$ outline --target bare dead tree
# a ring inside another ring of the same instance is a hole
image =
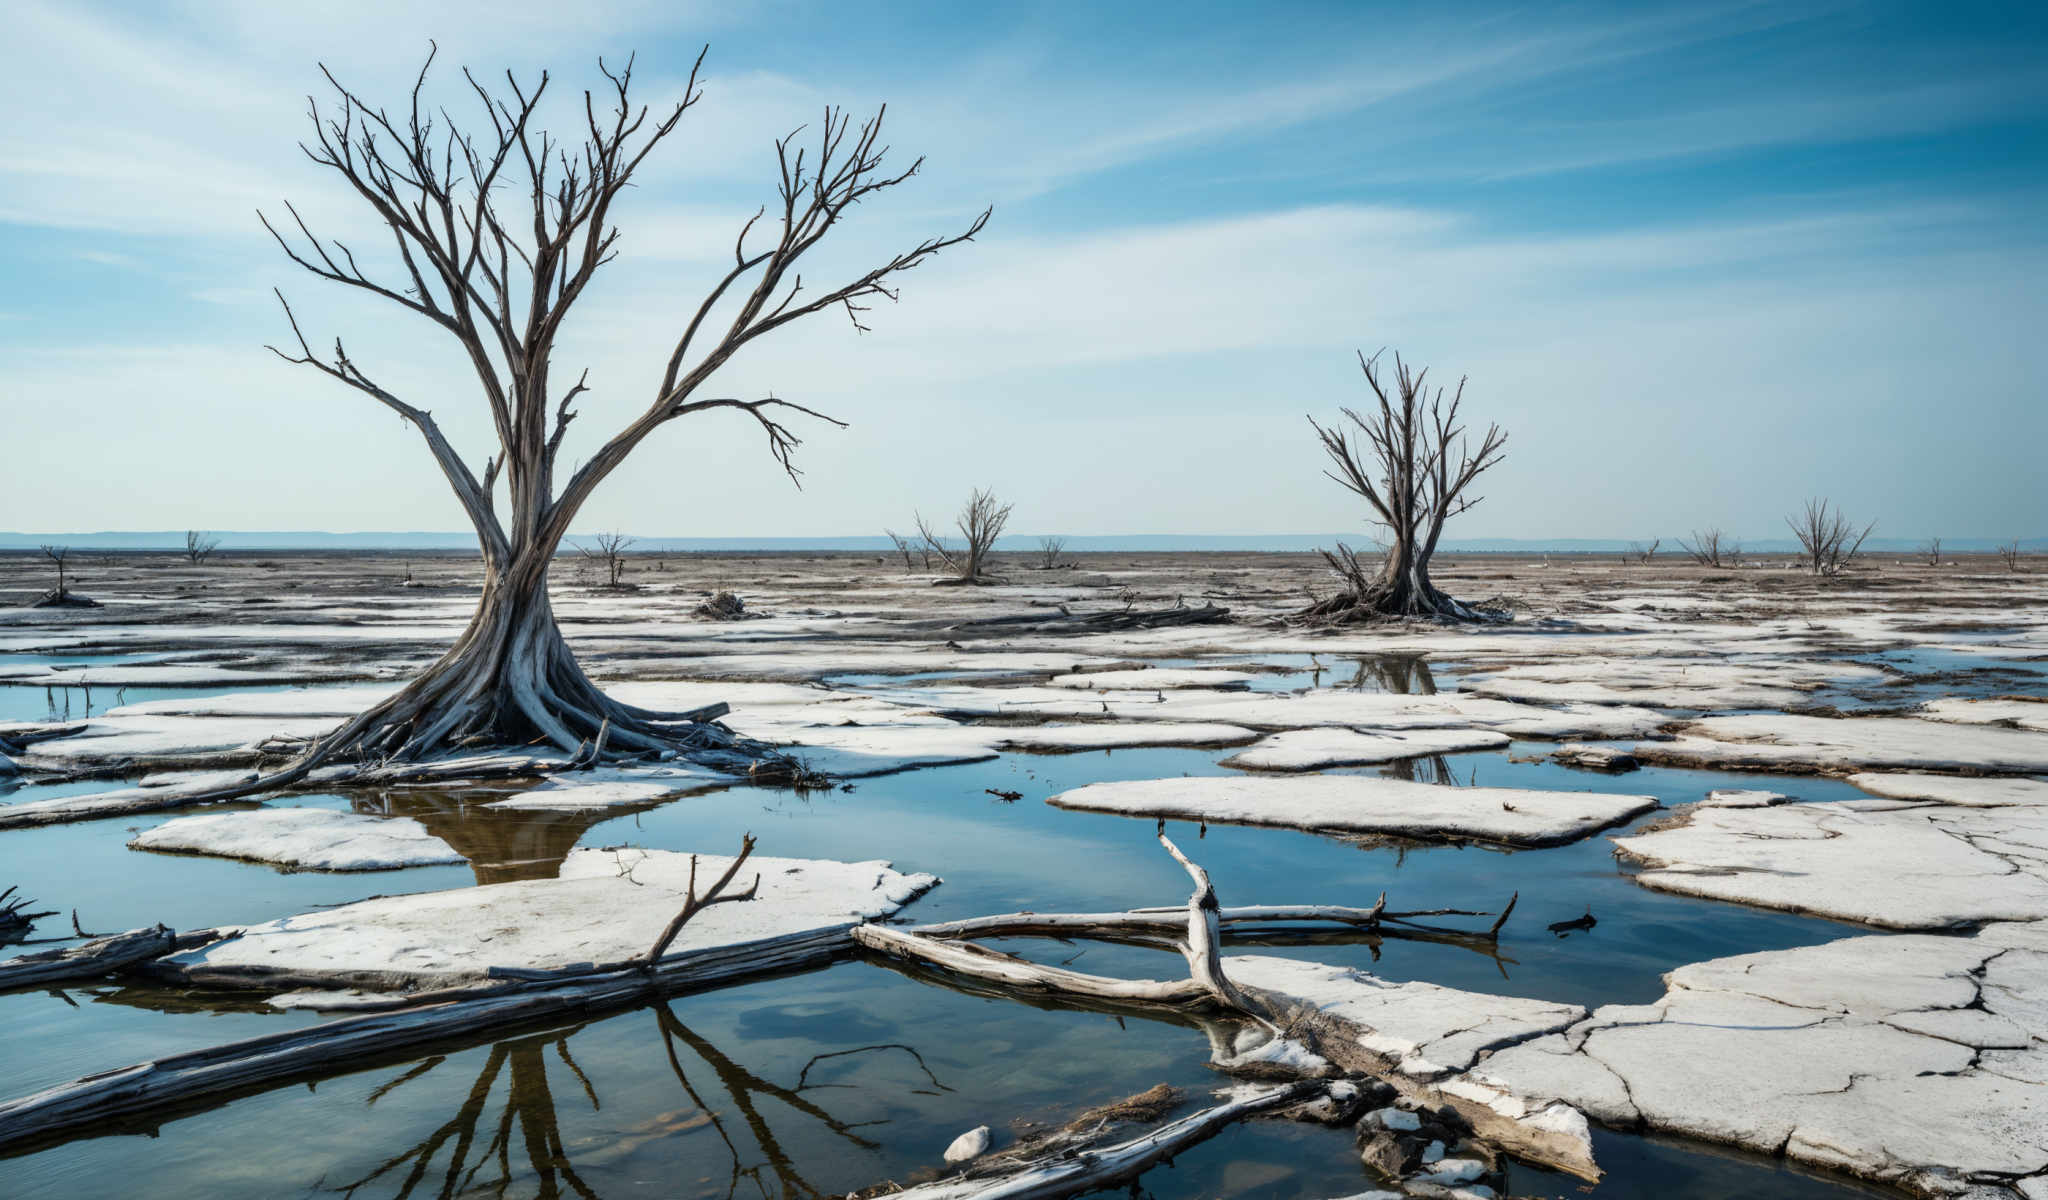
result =
[[[1786,521],[1799,541],[1809,569],[1817,576],[1839,575],[1856,556],[1875,523],[1870,521],[1859,532],[1838,508],[1832,508],[1826,499],[1808,499],[1801,513],[1786,517]]]
[[[203,562],[213,554],[219,545],[220,539],[203,531],[187,530],[185,537],[185,553],[189,562],[196,565]]]
[[[795,481],[798,438],[779,416],[796,413],[842,423],[789,400],[714,395],[705,387],[724,364],[755,341],[816,313],[841,312],[860,330],[875,299],[895,300],[898,277],[984,229],[987,210],[954,234],[925,239],[836,285],[806,287],[799,266],[845,217],[916,175],[921,158],[898,170],[885,165],[882,111],[855,126],[846,111],[830,107],[807,136],[801,128],[775,143],[775,198],[740,228],[729,265],[688,313],[644,408],[560,481],[557,455],[590,381],[587,369],[564,389],[553,376],[555,343],[570,313],[621,246],[613,208],[646,160],[700,100],[696,60],[677,102],[656,112],[630,98],[634,67],[598,64],[604,82],[576,105],[575,130],[564,138],[540,127],[550,77],[489,85],[466,70],[462,77],[477,106],[468,124],[421,101],[433,54],[396,113],[371,104],[322,68],[337,95],[330,106],[312,102],[313,140],[301,148],[365,203],[392,238],[381,269],[346,244],[318,237],[289,203],[289,222],[263,221],[290,260],[321,279],[384,299],[446,333],[477,376],[498,442],[479,471],[449,442],[428,410],[388,390],[336,340],[331,354],[316,353],[286,303],[293,343],[279,357],[319,372],[389,408],[419,432],[476,530],[486,567],[482,596],[469,628],[440,660],[400,692],[319,741],[271,786],[336,755],[373,759],[427,757],[450,747],[542,741],[575,752],[605,729],[612,755],[674,751],[735,772],[788,763],[703,717],[653,712],[611,701],[590,681],[560,636],[547,596],[548,569],[573,520],[596,488],[656,432],[679,418],[729,408],[758,422],[771,456]],[[494,497],[502,484],[510,511],[500,515]]]
[[[1048,570],[1055,569],[1058,565],[1058,560],[1066,545],[1066,538],[1057,536],[1044,536],[1039,539],[1038,549],[1040,569]]]
[[[1625,560],[1632,560],[1646,565],[1652,561],[1656,552],[1661,546],[1661,539],[1654,539],[1649,542],[1633,541],[1629,543],[1625,556]]]
[[[1938,536],[1929,540],[1922,549],[1929,566],[1939,566],[1941,561],[1941,540]]]
[[[1343,584],[1338,593],[1309,606],[1300,617],[1320,624],[1408,617],[1432,617],[1457,620],[1500,619],[1500,614],[1465,604],[1436,589],[1428,572],[1446,521],[1476,505],[1483,497],[1465,495],[1472,482],[1503,459],[1506,434],[1498,425],[1490,425],[1475,447],[1469,444],[1459,417],[1465,380],[1461,379],[1447,405],[1441,386],[1431,393],[1426,386],[1427,369],[1414,371],[1396,355],[1392,394],[1379,368],[1380,354],[1367,359],[1361,352],[1359,362],[1378,407],[1365,415],[1349,407],[1342,410],[1353,429],[1310,421],[1335,469],[1325,474],[1367,501],[1375,524],[1385,529],[1385,551],[1374,574],[1347,545],[1320,552]]]
[[[885,529],[885,533],[891,540],[897,552],[902,556],[907,574],[915,568],[916,562],[913,556],[915,549],[913,543],[890,530]]]
[[[1717,568],[1724,566],[1724,558],[1732,559],[1738,549],[1719,528],[1710,528],[1704,531],[1694,531],[1690,539],[1680,538],[1679,543],[1682,549],[1699,565]]]
[[[976,488],[956,518],[956,527],[963,545],[958,550],[950,549],[921,514],[915,517],[922,544],[956,574],[954,578],[939,581],[950,584],[982,584],[992,581],[986,571],[988,557],[1007,524],[1013,505],[999,502],[991,490]]]
[[[67,561],[71,551],[67,545],[43,544],[39,547],[42,554],[55,565],[57,572],[57,584],[55,590],[48,595],[60,603],[70,597],[67,579]]]
[[[2005,564],[2010,572],[2018,573],[2021,550],[2019,539],[2015,538],[2004,545],[1997,547],[1997,553]]]
[[[617,589],[621,586],[625,564],[624,553],[637,540],[617,532],[594,534],[590,545],[576,547],[584,557],[600,563],[606,572],[606,587]]]

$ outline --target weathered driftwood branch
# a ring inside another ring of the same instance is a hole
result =
[[[619,1008],[655,996],[829,962],[846,950],[845,925],[746,944],[670,954],[650,969],[638,960],[559,980],[510,982],[444,989],[362,1006],[376,1011],[94,1074],[0,1105],[0,1151],[25,1143],[51,1141],[200,1101],[225,1099],[409,1055],[420,1046],[475,1037],[494,1037],[522,1024]],[[188,982],[218,981],[225,971],[187,973]],[[266,975],[263,981],[276,986],[294,986],[289,976]],[[333,979],[303,981],[333,987]],[[250,975],[236,980],[247,987]]]
[[[1131,1183],[1150,1168],[1211,1137],[1229,1125],[1245,1118],[1318,1098],[1328,1093],[1328,1081],[1302,1081],[1253,1091],[1189,1115],[1123,1142],[1077,1152],[1072,1146],[1061,1147],[995,1175],[978,1177],[974,1171],[960,1178],[909,1188],[891,1195],[924,1200],[1052,1200]]]
[[[725,890],[755,848],[756,840],[750,832],[743,836],[741,852],[701,899],[696,892],[698,856],[691,854],[685,905],[672,919],[641,961],[650,968],[657,963],[684,927],[697,913],[714,904],[753,900],[757,894],[760,878],[757,872],[753,884],[743,893],[726,894]]]
[[[1121,631],[1228,622],[1231,610],[1212,604],[1199,607],[1180,606],[1151,610],[1128,609],[1102,613],[1046,615],[1029,614],[964,622],[946,627],[948,632],[965,634],[988,633],[1088,633]]]
[[[98,978],[181,950],[216,941],[232,934],[214,928],[180,934],[160,924],[93,940],[77,946],[0,960],[0,990],[49,984],[78,979]]]

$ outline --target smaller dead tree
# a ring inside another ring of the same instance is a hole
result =
[[[220,539],[203,531],[187,530],[185,537],[185,553],[189,562],[195,565],[203,562],[213,554],[219,545]]]
[[[1804,559],[1813,575],[1830,576],[1839,574],[1855,559],[1875,522],[1868,523],[1859,532],[1838,508],[1825,499],[1808,499],[1801,513],[1787,517],[1786,521],[1801,544]]]
[[[2006,544],[1998,547],[1997,552],[2001,559],[2005,564],[2010,572],[2016,573],[2020,570],[2019,563],[2021,552],[2019,539],[2015,538]]]
[[[1625,556],[1625,561],[1632,561],[1647,564],[1652,561],[1656,552],[1661,546],[1661,539],[1654,539],[1648,543],[1633,541],[1629,543]]]
[[[591,545],[577,547],[583,556],[602,564],[606,574],[605,587],[615,589],[622,587],[625,552],[636,540],[617,532],[595,534]]]
[[[1385,530],[1386,551],[1374,574],[1343,544],[1322,556],[1344,583],[1339,593],[1303,609],[1298,618],[1318,625],[1414,618],[1466,621],[1506,619],[1506,614],[1465,604],[1434,587],[1429,569],[1446,521],[1478,504],[1483,497],[1466,495],[1472,482],[1503,459],[1507,434],[1491,424],[1473,445],[1460,421],[1463,379],[1446,402],[1444,388],[1427,388],[1427,369],[1414,370],[1397,356],[1393,380],[1384,380],[1379,357],[1359,355],[1359,363],[1377,406],[1363,413],[1347,407],[1341,410],[1352,428],[1310,421],[1334,469],[1325,474],[1367,502],[1371,519]]]
[[[1933,566],[1940,566],[1941,540],[1938,536],[1931,539],[1923,546],[1922,551],[1926,558],[1928,565]]]
[[[1038,568],[1044,570],[1056,569],[1059,565],[1059,558],[1066,544],[1066,538],[1055,536],[1046,536],[1039,539],[1038,549],[1039,559]]]
[[[1009,520],[1013,505],[999,502],[991,490],[976,488],[956,518],[956,526],[963,545],[958,550],[949,548],[921,514],[916,517],[919,534],[925,547],[955,573],[955,577],[939,581],[944,584],[979,585],[994,582],[987,570],[988,558]]]
[[[1739,547],[1718,528],[1711,528],[1704,531],[1694,531],[1690,539],[1680,538],[1679,545],[1698,565],[1716,568],[1731,564],[1739,553]]]
[[[916,561],[913,556],[917,548],[912,542],[890,530],[885,530],[886,536],[891,540],[897,553],[903,558],[906,573],[910,572],[916,568]]]
[[[69,590],[68,559],[72,549],[66,545],[44,544],[39,547],[42,554],[57,567],[57,583],[55,588],[45,593],[34,602],[32,607],[97,607],[99,603]]]

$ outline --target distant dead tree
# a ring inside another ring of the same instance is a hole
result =
[[[380,258],[315,234],[294,206],[287,221],[263,221],[290,261],[321,279],[383,299],[445,333],[477,377],[497,442],[478,471],[447,439],[433,415],[384,386],[336,340],[331,353],[315,351],[288,304],[283,309],[293,336],[281,359],[314,369],[395,412],[419,433],[476,530],[485,577],[476,614],[455,645],[411,684],[322,739],[265,786],[297,777],[330,759],[418,760],[457,746],[547,744],[600,757],[674,751],[714,767],[772,777],[795,762],[716,723],[709,709],[668,715],[613,702],[589,679],[562,638],[548,601],[547,573],[574,520],[594,491],[658,430],[684,417],[725,408],[758,422],[774,461],[795,480],[798,438],[777,416],[795,413],[841,423],[789,400],[718,395],[705,387],[726,362],[760,339],[816,314],[842,313],[860,330],[875,300],[895,300],[900,276],[981,232],[990,214],[984,210],[957,233],[927,238],[835,284],[814,273],[808,293],[799,269],[843,220],[918,174],[922,160],[886,167],[882,111],[855,127],[845,110],[828,106],[820,123],[775,142],[774,198],[741,226],[725,267],[696,303],[661,302],[655,311],[678,311],[681,328],[638,414],[558,479],[558,454],[589,380],[586,370],[565,388],[553,375],[558,337],[575,305],[622,248],[613,205],[634,185],[639,167],[699,102],[700,54],[674,103],[656,112],[630,97],[634,65],[597,65],[604,82],[571,101],[570,128],[562,135],[541,128],[551,77],[489,85],[465,70],[462,90],[476,98],[475,118],[465,121],[422,99],[433,54],[395,110],[370,103],[322,68],[336,94],[330,107],[313,101],[307,156],[365,205],[391,240]],[[499,513],[493,494],[502,482],[508,512]]]
[[[40,551],[57,567],[57,586],[34,601],[31,607],[99,607],[98,602],[69,590],[67,570],[71,548],[65,545],[41,544]]]
[[[57,586],[50,595],[60,602],[69,597],[67,577],[67,561],[71,551],[68,545],[42,544],[40,548],[42,554],[55,565],[57,572]]]
[[[885,533],[892,542],[897,552],[903,559],[907,573],[915,569],[916,563],[913,557],[916,547],[908,539],[896,534],[891,530],[885,529]]]
[[[1718,568],[1724,566],[1724,558],[1732,560],[1739,554],[1739,546],[1726,539],[1726,535],[1716,527],[1703,531],[1694,531],[1690,540],[1683,538],[1679,539],[1680,547],[1699,565]]]
[[[988,557],[1006,525],[1013,505],[999,502],[991,490],[976,488],[956,518],[956,526],[964,546],[956,551],[949,549],[922,515],[915,517],[922,543],[949,568],[956,573],[955,577],[941,582],[956,584],[980,584],[992,581],[986,571]]]
[[[625,564],[624,553],[637,540],[617,532],[595,534],[591,539],[592,545],[576,547],[584,557],[601,563],[606,573],[606,588],[620,588]]]
[[[1800,513],[1785,518],[1800,543],[1805,560],[1812,573],[1819,576],[1837,575],[1854,559],[1875,523],[1871,522],[1858,531],[1838,508],[1832,508],[1826,499],[1809,499]]]
[[[1315,603],[1298,615],[1306,621],[1328,624],[1406,617],[1431,617],[1459,620],[1500,619],[1500,614],[1466,605],[1435,588],[1428,571],[1446,521],[1479,503],[1482,497],[1466,497],[1466,488],[1504,457],[1505,431],[1491,424],[1475,448],[1468,443],[1459,416],[1465,382],[1462,378],[1446,406],[1442,387],[1429,394],[1426,385],[1427,370],[1413,371],[1396,355],[1392,395],[1379,367],[1380,354],[1367,359],[1361,352],[1358,358],[1366,381],[1377,401],[1377,409],[1365,415],[1349,407],[1341,410],[1353,429],[1310,422],[1335,469],[1325,474],[1366,501],[1377,525],[1384,527],[1385,552],[1374,572],[1345,544],[1320,552],[1343,584],[1336,594]]]
[[[202,531],[188,530],[185,536],[185,553],[189,562],[196,565],[210,557],[218,547],[220,539]]]
[[[2021,554],[2020,541],[2016,538],[1997,548],[1997,553],[2010,571],[2015,573],[2019,571],[2019,562]]]
[[[1634,541],[1629,543],[1626,558],[1640,563],[1649,564],[1653,559],[1654,555],[1661,546],[1661,539],[1654,539],[1648,543]]]
[[[1930,566],[1940,566],[1941,540],[1938,536],[1930,539],[1921,550]]]
[[[1066,544],[1066,538],[1055,536],[1040,537],[1038,546],[1039,560],[1039,568],[1048,570],[1058,567],[1058,560]]]

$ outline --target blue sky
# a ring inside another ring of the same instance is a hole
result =
[[[2039,5],[1796,3],[1580,6],[1440,4],[901,5],[17,3],[0,62],[0,403],[7,432],[0,529],[460,529],[464,521],[415,436],[365,399],[264,353],[285,331],[268,288],[283,285],[315,340],[339,334],[386,385],[429,410],[480,464],[490,425],[449,346],[405,317],[296,273],[255,222],[289,196],[322,231],[378,246],[375,229],[296,148],[321,60],[369,96],[398,101],[432,38],[451,68],[551,70],[565,97],[596,79],[595,57],[637,51],[644,98],[672,98],[698,47],[710,43],[704,101],[651,163],[621,216],[624,255],[581,307],[555,367],[591,365],[593,390],[566,453],[577,455],[645,405],[667,347],[773,178],[772,138],[831,104],[889,107],[890,142],[926,172],[839,232],[832,261],[846,270],[996,205],[985,237],[918,271],[863,337],[830,316],[753,346],[721,376],[720,392],[787,395],[853,423],[810,431],[801,492],[775,471],[750,424],[719,413],[670,426],[604,486],[578,525],[676,536],[865,534],[950,509],[975,485],[1016,501],[1016,529],[1081,533],[1340,531],[1363,518],[1321,474],[1305,417],[1362,400],[1353,349],[1388,346],[1468,384],[1470,413],[1510,429],[1509,456],[1452,537],[1665,537],[1707,524],[1765,537],[1809,494],[1828,494],[1890,536],[2036,536],[2046,532],[2048,244],[2048,17]]]

